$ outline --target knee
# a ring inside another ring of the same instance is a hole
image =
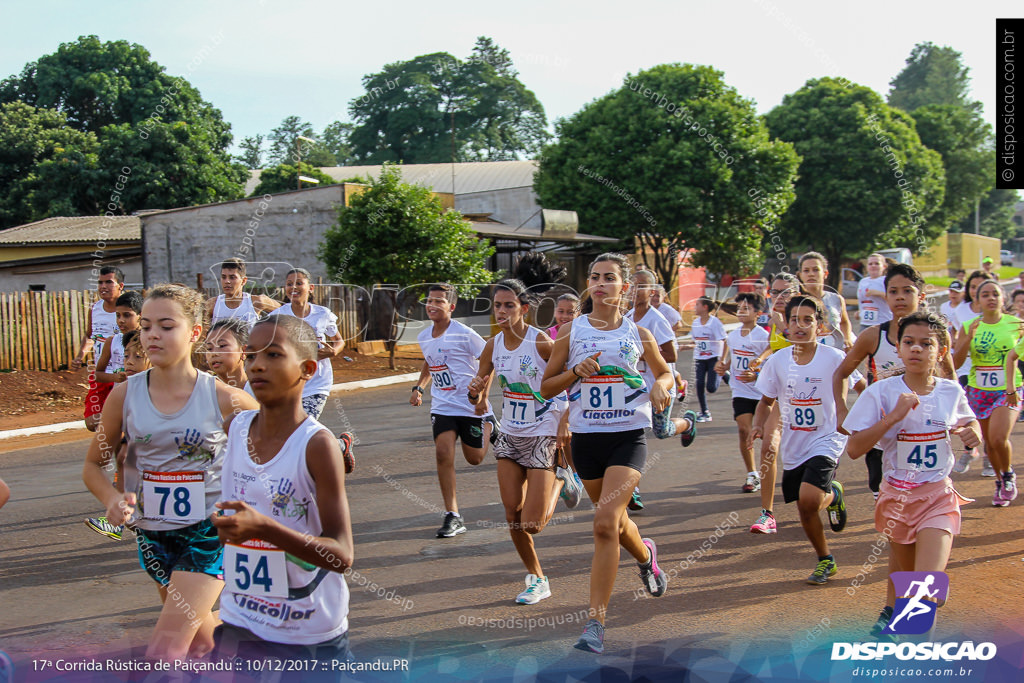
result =
[[[524,532],[530,535],[535,535],[541,532],[545,526],[545,522],[542,520],[527,519],[522,522],[521,527]]]
[[[620,522],[609,515],[599,515],[595,515],[593,526],[593,531],[595,540],[602,541],[617,542],[620,531]]]
[[[505,515],[506,523],[508,524],[510,529],[518,529],[520,526],[520,509],[505,507]]]
[[[481,449],[473,449],[464,453],[465,458],[470,465],[476,466],[481,464],[485,457],[485,451],[482,447]]]
[[[800,516],[805,517],[817,515],[820,510],[820,501],[815,497],[801,496],[798,500],[797,505]]]

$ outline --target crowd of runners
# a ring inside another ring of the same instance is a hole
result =
[[[750,532],[776,534],[775,490],[780,479],[783,503],[793,503],[814,555],[806,584],[823,585],[838,571],[825,528],[839,534],[848,523],[844,487],[834,476],[841,457],[864,458],[876,529],[889,539],[889,571],[944,571],[966,502],[949,479],[983,458],[982,475],[994,478],[993,506],[1006,508],[1017,496],[1009,437],[1021,409],[1024,287],[1006,294],[988,263],[954,281],[940,312],[925,310],[925,281],[913,267],[870,254],[858,291],[859,333],[855,333],[843,298],[827,288],[827,260],[813,251],[801,257],[796,276],[787,271],[745,283],[727,302],[699,296],[689,325],[670,304],[654,273],[617,254],[602,254],[588,268],[586,290],[579,296],[556,284],[566,273],[535,254],[521,260],[513,274],[488,288],[497,333],[488,339],[453,317],[460,290],[446,282],[427,286],[422,299],[428,321],[417,340],[425,360],[408,402],[420,407],[429,388],[429,410],[444,517],[435,536],[449,539],[467,531],[456,497],[456,442],[468,464],[481,465],[492,451],[510,539],[527,575],[515,602],[531,606],[553,594],[533,539],[548,523],[560,498],[571,509],[586,495],[594,506],[588,621],[574,647],[600,654],[622,546],[635,559],[643,588],[657,598],[669,589],[654,540],[642,533],[628,511],[643,508],[639,485],[647,460],[646,438],[679,439],[680,450],[694,442],[699,424],[712,422],[706,394],[730,388],[745,493],[761,493]],[[125,290],[122,272],[103,267],[76,369],[93,353],[85,411],[86,426],[95,432],[83,471],[84,482],[105,510],[85,524],[114,540],[134,534],[140,564],[157,585],[163,606],[146,654],[149,658],[230,657],[348,659],[348,591],[343,574],[353,563],[353,539],[344,478],[355,466],[351,434],[332,435],[319,421],[334,381],[331,360],[344,346],[334,313],[310,302],[311,273],[298,267],[287,274],[283,302],[245,292],[245,262],[230,258],[221,264],[222,295],[207,300],[183,285],[158,285],[143,295]],[[871,633],[884,639],[896,597],[890,580],[887,600]],[[693,352],[693,372],[677,370],[679,341],[687,333]],[[554,301],[553,325],[544,330],[534,325],[541,299]],[[692,386],[699,410],[686,408]],[[0,480],[0,507],[10,493]],[[495,382],[501,405],[488,399]],[[722,324],[723,309],[738,322]]]

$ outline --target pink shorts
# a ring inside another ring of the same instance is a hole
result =
[[[909,490],[898,489],[885,480],[881,485],[879,497],[875,507],[875,529],[897,544],[911,544],[916,542],[918,533],[925,528],[943,529],[954,535],[960,534],[961,519],[960,506],[974,501],[961,495],[954,489],[951,479],[947,477],[941,481],[926,483]]]

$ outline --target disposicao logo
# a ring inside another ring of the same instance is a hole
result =
[[[891,573],[890,577],[894,586],[896,597],[893,616],[883,632],[889,634],[919,635],[927,633],[933,626],[938,605],[945,602],[949,591],[949,577],[943,572],[924,572],[909,571]]]

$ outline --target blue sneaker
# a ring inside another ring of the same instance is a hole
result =
[[[603,653],[603,640],[605,628],[599,621],[592,619],[587,622],[582,634],[574,646],[577,649],[598,654]]]
[[[583,491],[582,483],[576,473],[560,466],[556,468],[556,478],[563,481],[563,485],[560,496],[565,503],[567,508],[575,508],[579,503],[581,499]]]

